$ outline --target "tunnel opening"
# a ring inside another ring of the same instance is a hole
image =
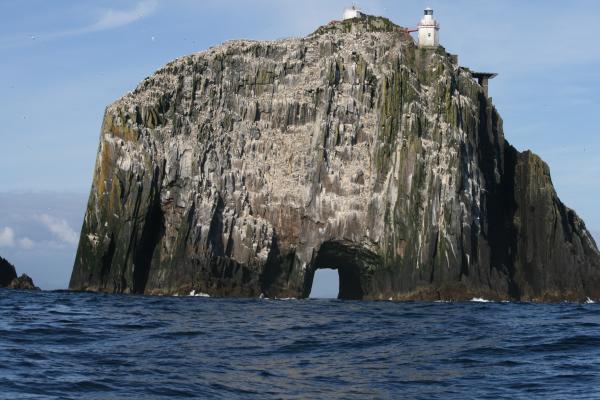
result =
[[[317,270],[326,269],[337,270],[339,286],[337,298],[347,300],[359,300],[363,299],[366,274],[361,250],[344,242],[330,241],[322,244],[318,251],[316,256],[308,271],[306,278],[305,293],[305,297],[309,296],[313,289],[314,277]]]
[[[316,269],[314,276],[312,285],[309,297],[317,299],[326,299],[337,298],[339,293],[339,275],[337,270],[326,268]]]

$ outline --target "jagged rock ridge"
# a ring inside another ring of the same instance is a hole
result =
[[[95,174],[70,285],[70,289],[153,294],[188,293],[192,290],[222,296],[306,297],[309,293],[316,268],[337,267],[340,277],[340,297],[362,299],[460,299],[478,297],[497,299],[544,300],[600,298],[600,253],[582,221],[556,197],[547,165],[531,152],[520,153],[504,140],[501,117],[468,70],[442,49],[417,49],[409,35],[384,18],[369,17],[328,24],[305,38],[263,42],[244,40],[233,41],[171,62],[105,110]]]
[[[34,285],[33,281],[27,274],[23,274],[19,277],[18,277],[14,266],[5,259],[0,256],[0,288],[6,287],[7,288],[16,289],[39,290],[39,288]]]

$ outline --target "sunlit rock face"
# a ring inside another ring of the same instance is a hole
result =
[[[134,91],[106,108],[93,183],[71,281],[70,289],[153,294],[187,294],[193,290],[215,296],[307,297],[316,268],[333,267],[340,271],[340,298],[365,299],[463,299],[477,297],[496,299],[545,300],[600,298],[600,253],[582,221],[556,197],[547,165],[531,152],[520,153],[505,141],[500,116],[470,72],[442,49],[417,49],[409,35],[384,18],[369,17],[330,23],[307,37],[265,42],[238,40],[175,60],[144,80]]]

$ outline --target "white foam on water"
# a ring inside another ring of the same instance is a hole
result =
[[[483,303],[491,302],[491,300],[489,300],[481,298],[473,298],[469,301],[474,302],[485,302]]]
[[[585,304],[593,304],[596,302],[588,297],[585,302]]]
[[[197,294],[195,290],[192,290],[189,295],[189,296],[198,297],[209,297],[211,296],[205,293],[199,292]]]

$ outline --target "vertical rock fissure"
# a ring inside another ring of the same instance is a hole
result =
[[[221,197],[222,196],[218,196],[215,208],[209,230],[208,235],[208,239],[210,244],[210,248],[213,256],[222,256],[225,254],[225,250],[223,240],[223,219],[224,203]]]
[[[148,211],[145,217],[142,232],[138,244],[134,250],[133,261],[132,292],[140,294],[144,293],[150,272],[151,267],[155,257],[155,250],[164,233],[164,215],[161,207],[159,191],[158,187],[160,174],[160,170],[155,168],[151,188],[151,199]]]
[[[111,234],[108,249],[104,255],[103,253],[101,260],[102,264],[100,278],[101,282],[106,285],[108,276],[109,276],[111,269],[112,263],[116,248],[116,244],[114,238],[114,234]]]

